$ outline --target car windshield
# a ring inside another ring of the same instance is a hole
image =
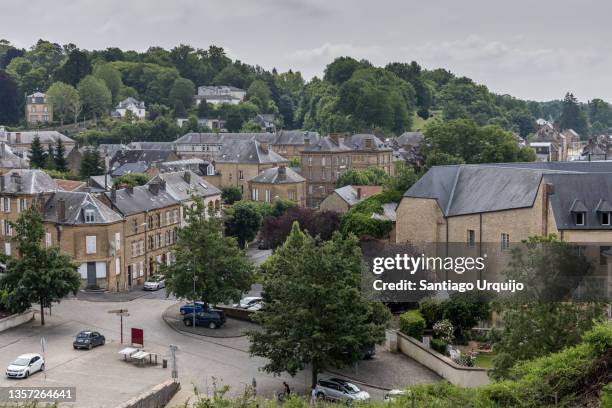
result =
[[[88,332],[82,332],[77,335],[77,338],[85,338],[89,337],[90,333]]]
[[[158,282],[162,280],[164,278],[161,276],[154,276],[149,278],[149,282]]]
[[[25,366],[29,364],[30,360],[29,358],[18,358],[11,364],[19,366]]]
[[[345,383],[344,385],[347,391],[352,394],[360,392],[359,388],[353,384],[349,383]]]

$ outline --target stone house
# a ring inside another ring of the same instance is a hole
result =
[[[276,137],[270,144],[271,148],[273,151],[290,160],[299,160],[301,152],[304,148],[312,143],[314,144],[319,140],[320,136],[318,132],[313,132],[294,130],[281,130],[276,133]]]
[[[321,203],[319,208],[322,210],[334,211],[340,213],[345,213],[358,203],[375,194],[381,193],[383,189],[382,186],[367,186],[349,185],[334,190],[334,192],[324,199]]]
[[[40,92],[36,92],[26,96],[25,113],[27,123],[29,124],[48,123],[53,122],[53,109],[51,103],[49,102],[46,94]]]
[[[289,200],[294,202],[300,206],[305,206],[306,202],[306,180],[294,170],[283,165],[279,165],[278,167],[274,167],[264,170],[258,175],[248,180],[250,196],[250,200],[269,203],[278,198]]]

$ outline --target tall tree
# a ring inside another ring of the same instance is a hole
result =
[[[104,81],[106,85],[111,92],[112,98],[112,103],[115,104],[119,101],[119,97],[123,84],[120,72],[116,69],[110,64],[99,64],[95,66],[93,73],[94,76]]]
[[[55,153],[55,169],[61,172],[65,172],[68,171],[67,161],[65,156],[66,154],[66,150],[64,145],[61,139],[58,139],[56,144]]]
[[[161,271],[166,277],[166,286],[168,293],[178,297],[204,301],[213,305],[220,302],[235,301],[239,300],[243,292],[249,290],[252,280],[252,267],[244,252],[239,249],[234,238],[223,236],[223,230],[222,221],[217,217],[206,217],[206,208],[201,199],[195,198],[195,206],[187,209],[190,222],[186,227],[180,230],[175,248],[176,260],[170,265],[163,265]]]
[[[77,267],[67,255],[61,254],[58,246],[46,247],[42,245],[45,232],[40,209],[33,206],[22,212],[18,219],[13,225],[16,231],[16,240],[19,257],[9,257],[6,263],[6,273],[0,277],[0,287],[3,291],[3,303],[7,304],[12,311],[23,311],[36,302],[40,305],[41,315],[41,325],[45,325],[44,307],[50,307],[53,302],[57,302],[70,293],[76,294],[81,284],[81,277],[77,271]]]
[[[33,139],[31,145],[30,155],[30,159],[31,167],[36,168],[44,168],[46,163],[46,154],[42,145],[40,142],[40,138],[37,134]]]
[[[65,120],[69,118],[72,119],[75,113],[75,107],[78,106],[79,96],[78,92],[73,86],[60,82],[54,82],[47,91],[47,95],[49,102],[52,104],[54,115],[60,119],[60,125],[63,126]]]
[[[572,129],[581,134],[587,134],[588,126],[586,116],[580,106],[576,97],[572,93],[568,92],[565,96],[563,102],[561,115],[557,121],[558,126],[561,130]]]
[[[55,150],[52,144],[48,144],[48,150],[45,156],[45,163],[44,168],[50,170],[55,170]]]
[[[262,217],[258,207],[254,202],[248,201],[239,201],[226,211],[226,219],[225,221],[226,233],[231,236],[236,237],[241,248],[245,248],[246,244],[255,238],[261,225]]]
[[[172,104],[180,101],[185,108],[189,108],[192,104],[194,99],[195,91],[195,85],[191,80],[183,78],[177,78],[174,82],[170,90],[169,98]]]
[[[112,96],[110,91],[103,80],[97,78],[91,75],[89,75],[80,82],[77,87],[84,110],[93,116],[94,120],[98,117],[97,116],[105,113],[110,108],[112,100]]]
[[[19,112],[19,97],[18,88],[16,82],[8,75],[4,71],[0,71],[0,123],[5,124],[16,124],[19,120],[20,115]]]
[[[85,77],[91,73],[92,68],[87,56],[84,52],[74,48],[70,53],[66,62],[55,72],[55,80],[74,86],[75,86]]]
[[[363,298],[360,292],[362,263],[358,240],[353,236],[346,238],[337,233],[331,240],[318,245],[312,237],[300,230],[298,224],[294,223],[293,229],[284,244],[262,265],[264,302],[266,306],[254,316],[263,330],[248,333],[251,340],[250,353],[266,358],[265,371],[277,374],[287,372],[292,375],[310,365],[312,374],[312,384],[314,388],[319,373],[329,368],[339,368],[355,363],[363,358],[364,347],[384,341],[385,325],[389,317],[389,311],[380,303],[370,303]]]
[[[104,173],[104,166],[100,155],[97,149],[87,148],[84,153],[81,164],[80,173],[81,178],[87,179],[92,176],[100,175]]]

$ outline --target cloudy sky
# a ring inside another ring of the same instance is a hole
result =
[[[300,70],[307,78],[321,75],[326,64],[341,55],[365,58],[380,66],[390,61],[416,61],[426,68],[444,67],[460,75],[466,75],[498,92],[535,100],[559,99],[570,89],[582,101],[597,97],[612,101],[612,43],[610,21],[612,2],[604,0],[527,0],[502,1],[482,0],[127,0],[0,0],[0,36],[21,47],[28,47],[41,38],[64,44],[71,42],[82,48],[97,49],[114,46],[126,49],[145,50],[152,45],[170,48],[179,43],[205,48],[212,44],[223,46],[231,57],[267,68]]]

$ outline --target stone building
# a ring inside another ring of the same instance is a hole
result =
[[[48,123],[53,122],[53,111],[52,106],[49,101],[46,94],[40,92],[36,92],[27,96],[26,96],[25,113],[27,123],[29,124]]]
[[[318,141],[320,137],[319,133],[306,131],[294,130],[281,130],[276,133],[276,136],[270,145],[273,151],[290,160],[299,160],[301,153],[305,147]]]
[[[382,186],[367,186],[349,185],[334,190],[334,192],[324,199],[321,203],[319,208],[322,210],[334,211],[340,213],[345,213],[354,206],[372,195],[381,193],[383,189]]]
[[[278,198],[289,200],[294,202],[300,206],[305,206],[306,202],[306,180],[295,171],[283,165],[279,165],[278,167],[274,167],[264,170],[258,175],[248,180],[250,196],[250,200],[269,203]]]

